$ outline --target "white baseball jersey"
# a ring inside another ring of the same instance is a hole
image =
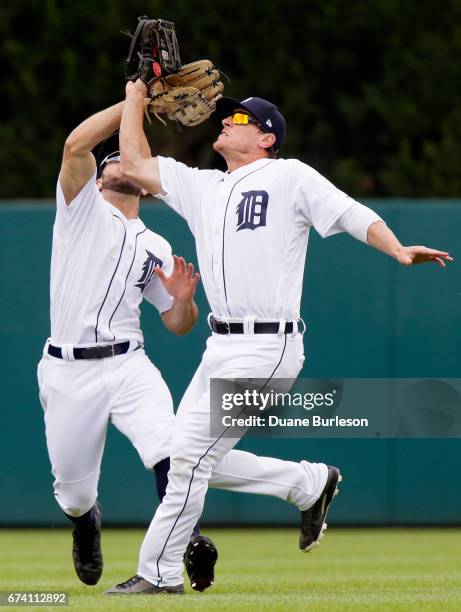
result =
[[[248,316],[263,319],[292,321],[299,319],[304,267],[310,227],[314,227],[323,238],[345,229],[337,222],[351,207],[358,206],[368,211],[366,225],[380,218],[373,212],[354,201],[309,166],[297,160],[274,159],[264,158],[228,173],[217,170],[198,170],[169,158],[158,157],[162,188],[167,194],[158,196],[185,218],[195,238],[201,276],[210,306],[215,315],[224,318],[240,318]]]
[[[58,345],[66,344],[83,345],[131,340],[143,344],[143,337],[140,327],[140,303],[143,297],[154,305],[161,313],[171,308],[173,301],[154,272],[154,268],[157,264],[168,274],[172,273],[173,263],[170,245],[165,239],[146,228],[139,218],[129,220],[115,207],[105,200],[97,188],[94,175],[67,207],[59,181],[57,185],[57,210],[53,233],[50,298],[51,338],[52,343]]]

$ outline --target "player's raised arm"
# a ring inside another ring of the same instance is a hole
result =
[[[99,143],[108,137],[119,128],[122,114],[123,102],[121,102],[93,115],[84,121],[70,133],[65,142],[59,180],[67,205],[69,205],[96,171],[96,162],[91,150]]]
[[[153,157],[143,128],[144,112],[144,102],[146,94],[146,84],[139,79],[135,82],[128,81],[126,85],[126,98],[121,123],[119,139],[120,143],[121,169],[122,173],[141,187],[154,195],[164,193],[161,184],[157,158]]]

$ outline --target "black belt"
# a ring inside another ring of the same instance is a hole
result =
[[[242,323],[217,321],[214,317],[210,317],[210,326],[213,332],[220,334],[244,334],[244,324]],[[254,334],[277,334],[279,331],[279,322],[254,322]],[[293,331],[293,322],[286,322],[284,333],[290,335]]]
[[[99,359],[127,353],[131,343],[127,341],[110,345],[98,346],[83,348],[75,347],[72,349],[74,358],[75,360],[86,359]],[[48,354],[56,358],[63,359],[62,348],[48,344]]]

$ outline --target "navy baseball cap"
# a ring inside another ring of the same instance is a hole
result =
[[[97,174],[98,178],[101,177],[104,168],[106,164],[113,162],[120,162],[120,151],[117,150],[105,156],[103,160],[99,163],[98,173]]]
[[[231,115],[236,109],[241,108],[247,110],[253,117],[259,121],[264,131],[275,134],[276,138],[274,145],[275,150],[278,151],[283,144],[285,137],[286,123],[285,119],[278,109],[277,106],[264,99],[256,97],[250,97],[240,101],[234,99],[229,97],[221,97],[216,104],[216,116],[221,120]]]

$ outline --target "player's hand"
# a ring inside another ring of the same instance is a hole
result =
[[[408,266],[432,261],[437,263],[441,267],[446,267],[445,262],[452,262],[453,260],[449,253],[425,247],[426,246],[410,246],[404,247],[397,253],[396,259],[403,265]]]
[[[186,302],[191,300],[194,296],[196,287],[200,279],[200,273],[194,273],[194,267],[192,263],[186,264],[185,258],[173,255],[174,265],[172,274],[168,278],[160,267],[156,266],[155,271],[168,293],[179,302]]]
[[[130,95],[133,92],[139,93],[143,95],[145,97],[147,93],[147,88],[144,82],[139,79],[138,78],[136,82],[132,81],[127,81],[125,88],[126,94],[126,95]]]

